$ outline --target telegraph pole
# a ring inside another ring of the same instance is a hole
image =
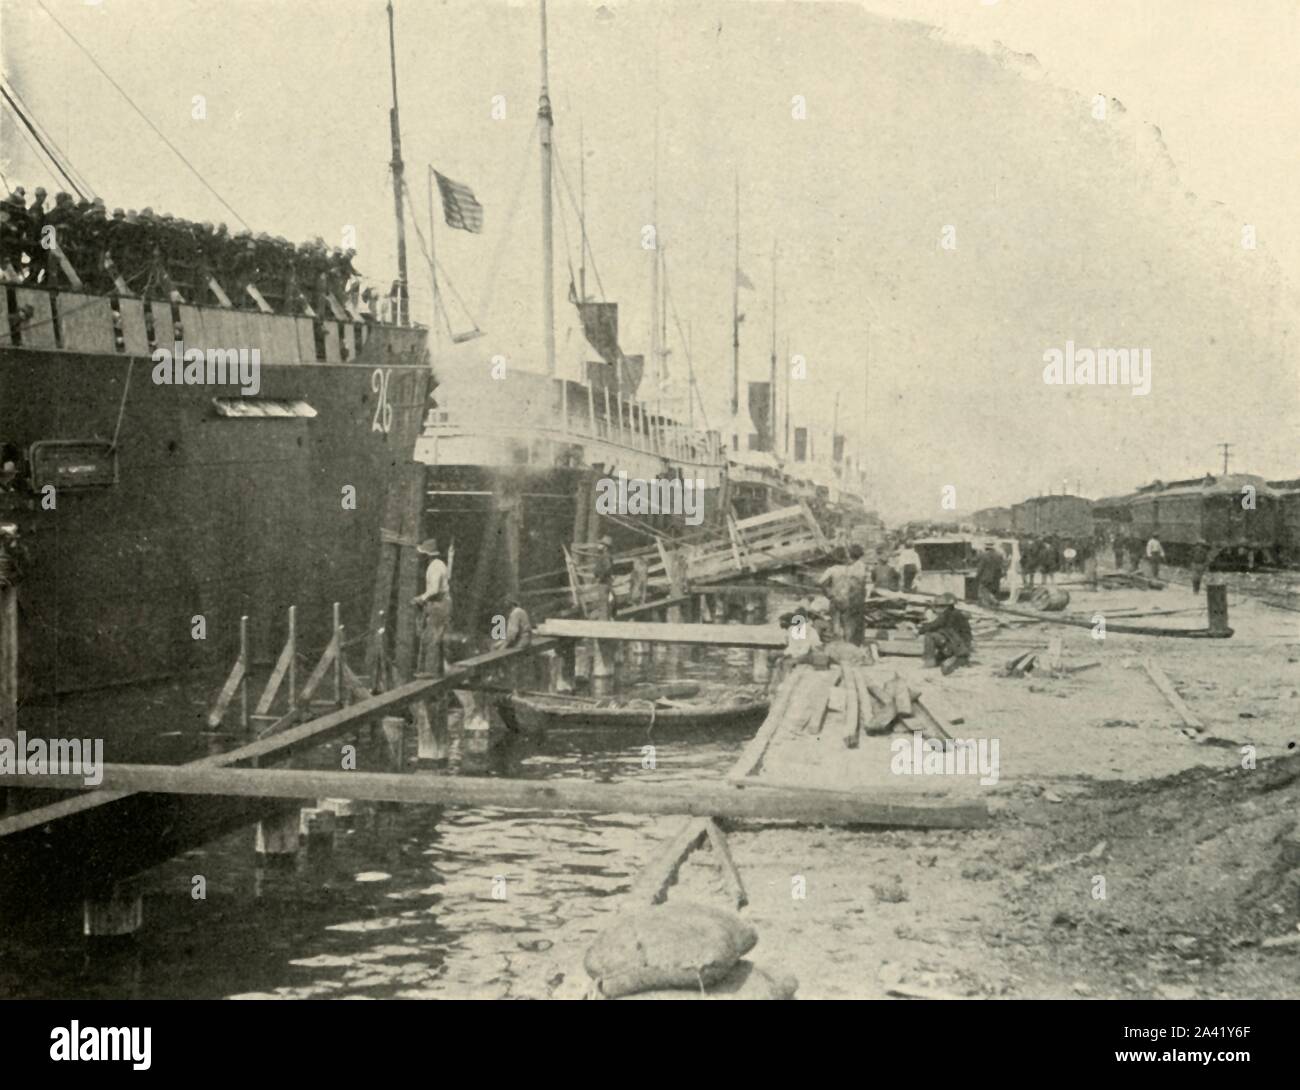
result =
[[[1223,475],[1227,476],[1229,469],[1229,454],[1232,444],[1226,442],[1218,444],[1223,453]]]

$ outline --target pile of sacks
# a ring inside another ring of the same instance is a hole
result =
[[[591,998],[683,999],[792,999],[799,983],[791,976],[770,971],[742,958],[756,945],[758,936],[753,928],[731,913],[703,905],[686,902],[655,906],[621,916],[598,937],[586,953],[583,965],[592,981]]]

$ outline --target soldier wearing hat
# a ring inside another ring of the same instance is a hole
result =
[[[944,674],[950,674],[960,665],[968,665],[973,648],[973,639],[970,626],[964,614],[957,610],[955,597],[950,593],[943,593],[933,601],[934,618],[920,625],[919,631],[924,634],[924,652],[926,665],[939,664]]]
[[[412,599],[413,604],[423,608],[423,613],[417,674],[422,676],[441,677],[444,671],[444,655],[443,644],[451,620],[451,592],[449,571],[440,554],[436,539],[429,538],[419,544],[416,551],[430,558],[425,575],[425,591]]]
[[[610,551],[614,540],[606,533],[598,541],[599,548],[593,566],[593,582],[596,588],[595,599],[593,603],[593,619],[607,620],[612,617],[614,601],[613,588],[613,561]]]

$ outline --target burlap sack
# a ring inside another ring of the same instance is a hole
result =
[[[721,981],[758,940],[755,931],[732,914],[706,906],[689,903],[656,906],[620,917],[596,939],[585,955],[584,965],[599,994],[609,998],[657,989],[698,988]]]

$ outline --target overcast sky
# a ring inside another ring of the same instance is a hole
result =
[[[740,175],[743,267],[757,291],[742,293],[742,380],[766,378],[771,328],[771,247],[779,246],[778,344],[808,361],[808,378],[793,383],[793,422],[828,430],[839,398],[838,421],[870,463],[874,498],[886,516],[938,515],[942,486],[955,485],[961,512],[1078,482],[1093,496],[1218,467],[1217,442],[1234,442],[1233,468],[1274,477],[1300,475],[1296,331],[1300,238],[1294,150],[1300,146],[1300,9],[1291,0],[1119,2],[868,0],[861,4],[551,4],[551,80],[557,154],[556,284],[561,363],[576,364],[585,353],[564,296],[577,253],[578,132],[585,133],[588,228],[606,298],[621,302],[624,350],[648,349],[650,261],[640,231],[652,219],[655,115],[659,113],[659,225],[677,317],[689,331],[713,426],[724,423],[730,373],[733,176]],[[255,231],[336,242],[354,225],[362,271],[388,281],[395,267],[387,121],[390,89],[384,4],[378,0],[43,0]],[[542,369],[538,155],[533,134],[539,73],[537,5],[396,0],[404,159],[422,230],[426,163],[471,186],[487,210],[481,237],[438,227],[437,253],[471,314],[451,305],[457,329],[479,322],[487,336],[435,360],[439,370],[475,367],[497,352],[528,369]],[[33,0],[0,0],[4,73],[106,203],[238,224],[106,82]],[[1043,353],[1066,344],[1151,349],[1152,391],[1044,385]],[[5,111],[0,138],[8,183],[53,184]],[[410,236],[417,318],[428,305],[428,276]],[[672,320],[670,368],[680,377],[686,357]],[[1259,245],[1242,248],[1242,225],[1252,225]],[[1108,99],[1105,119],[1092,114],[1097,93]],[[940,246],[945,226],[955,229],[956,249]],[[806,101],[806,118],[792,117],[794,95]]]

